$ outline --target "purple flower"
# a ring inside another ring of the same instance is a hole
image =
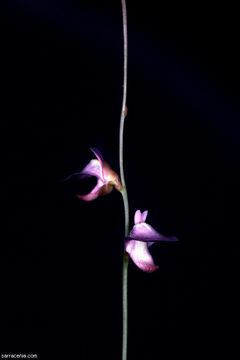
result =
[[[112,191],[114,187],[121,192],[122,186],[118,177],[117,173],[113,171],[108,163],[104,160],[102,155],[98,149],[94,148],[89,148],[95,155],[97,159],[91,160],[85,168],[81,172],[70,175],[67,179],[71,178],[76,176],[81,179],[93,176],[97,178],[97,185],[93,188],[91,192],[85,195],[77,195],[77,197],[81,199],[86,201],[90,201],[94,200],[99,196],[108,194]]]
[[[160,266],[155,265],[152,257],[147,248],[156,242],[161,241],[178,241],[177,237],[166,237],[157,232],[154,228],[145,222],[148,212],[149,211],[144,211],[142,214],[140,210],[137,210],[134,217],[134,222],[135,224],[125,242],[125,247],[126,251],[130,256],[134,263],[142,270],[150,273],[158,269]]]

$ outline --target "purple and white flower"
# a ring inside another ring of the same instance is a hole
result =
[[[148,211],[144,211],[142,214],[140,210],[137,210],[134,217],[134,222],[135,224],[129,234],[126,238],[125,243],[125,247],[126,251],[130,256],[134,263],[142,270],[149,273],[153,272],[159,268],[154,262],[152,257],[148,249],[151,245],[157,242],[162,241],[178,241],[177,237],[166,237],[158,232],[150,225],[145,222],[147,217]]]
[[[109,164],[104,160],[102,155],[98,149],[94,148],[89,149],[96,155],[96,159],[91,160],[85,168],[80,172],[70,175],[67,179],[74,178],[72,177],[77,177],[80,179],[90,177],[92,176],[97,178],[97,182],[96,186],[92,189],[90,193],[83,195],[77,195],[77,197],[81,199],[86,201],[90,201],[94,200],[100,196],[108,194],[112,191],[114,187],[121,192],[122,186],[117,173],[113,171]]]

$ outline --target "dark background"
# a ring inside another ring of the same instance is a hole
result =
[[[37,353],[40,359],[121,359],[121,273],[124,227],[123,208],[120,195],[116,192],[89,203],[78,200],[75,194],[87,192],[95,182],[62,182],[66,176],[82,169],[93,157],[88,147],[97,146],[114,169],[118,171],[118,134],[122,95],[123,39],[120,1],[101,1],[3,0],[0,9],[2,29],[1,51],[3,83],[2,109],[4,113],[1,124],[8,153],[4,158],[8,169],[1,179],[3,193],[8,192],[7,205],[1,205],[8,234],[1,239],[1,352]],[[222,5],[209,2],[174,3],[128,1],[129,49],[128,114],[125,127],[125,174],[129,195],[131,222],[136,209],[149,210],[148,222],[163,234],[179,236],[180,243],[162,243],[151,248],[155,261],[160,267],[156,273],[146,275],[131,263],[129,267],[129,359],[171,359],[181,357],[195,359],[197,355],[217,357],[225,353],[230,358],[239,356],[239,286],[240,264],[239,225],[239,113],[239,10],[239,2],[229,1]]]

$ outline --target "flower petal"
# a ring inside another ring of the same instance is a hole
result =
[[[78,198],[83,200],[86,201],[90,201],[95,200],[98,196],[102,195],[100,194],[102,187],[103,189],[103,182],[99,179],[96,186],[93,189],[90,193],[83,195],[77,195]]]
[[[63,181],[66,181],[74,178],[78,179],[82,179],[87,178],[92,176],[93,175],[82,174],[81,172],[77,172],[75,173],[74,173],[65,178]]]
[[[141,212],[142,211],[138,210],[135,212],[134,219],[134,223],[137,224],[141,222]]]
[[[66,181],[73,178],[81,179],[86,178],[93,176],[101,179],[102,181],[102,168],[101,163],[96,159],[92,159],[88,164],[82,171],[72,174],[63,180],[65,180]]]
[[[80,177],[94,176],[98,178],[99,179],[103,180],[102,177],[102,168],[101,164],[98,159],[94,159],[89,162],[89,164],[79,173],[80,175]]]
[[[105,162],[101,153],[97,148],[90,148],[90,149],[94,154],[97,158],[101,166],[101,177],[102,181],[104,178],[107,183],[108,180],[105,175],[105,168],[107,168],[107,166],[111,169],[109,165]]]
[[[148,244],[140,241],[131,240],[126,242],[126,250],[135,264],[142,270],[150,273],[158,269],[159,267],[155,265],[152,257],[148,250]]]
[[[99,161],[101,165],[102,165],[102,164],[104,160],[102,155],[100,151],[96,148],[90,148],[91,152],[92,151]]]
[[[148,214],[148,210],[145,210],[142,214],[142,222],[145,222]]]
[[[136,240],[144,242],[149,242],[168,241],[177,241],[179,240],[175,237],[167,237],[157,232],[153,227],[148,224],[144,222],[142,223],[135,224],[129,235],[126,239],[132,240]]]
[[[148,212],[147,210],[142,213],[140,212],[142,211],[138,210],[135,213],[134,217],[134,221],[135,225],[145,221],[147,217]]]

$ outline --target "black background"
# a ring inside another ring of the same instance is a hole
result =
[[[118,133],[122,95],[123,39],[120,1],[49,1],[4,1],[0,7],[2,30],[1,52],[4,95],[2,101],[4,112],[1,123],[8,154],[4,159],[8,168],[1,180],[3,192],[8,192],[7,205],[1,205],[8,231],[1,239],[1,352],[37,353],[40,359],[54,358],[89,359],[121,359],[121,273],[124,227],[124,217],[121,196],[116,192],[88,203],[78,200],[75,194],[87,192],[95,182],[62,182],[66,176],[82,169],[92,157],[89,147],[96,146],[114,169],[118,171]],[[179,236],[180,243],[162,243],[151,248],[154,260],[161,267],[154,274],[145,274],[130,263],[129,272],[129,359],[171,359],[182,356],[193,359],[199,355],[216,357],[225,352],[228,358],[239,355],[239,297],[238,293],[240,269],[239,220],[239,82],[239,2],[229,1],[222,5],[209,2],[179,3],[150,1],[146,2],[128,1],[129,60],[128,105],[124,144],[126,180],[129,194],[131,224],[136,209],[149,210],[148,222],[163,234]]]

